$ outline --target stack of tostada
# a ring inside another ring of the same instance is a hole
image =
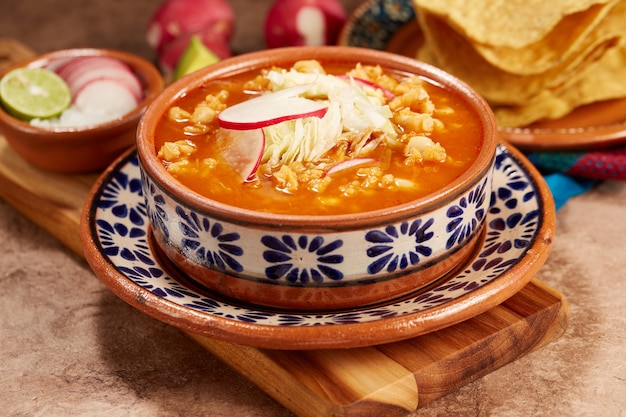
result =
[[[598,101],[626,97],[626,0],[413,0],[418,20],[424,35],[424,44],[418,51],[417,58],[435,65],[464,80],[485,98],[493,108],[499,125],[503,127],[525,126],[537,121],[562,117],[577,107]]]

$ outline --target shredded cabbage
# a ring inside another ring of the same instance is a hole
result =
[[[378,131],[392,139],[397,139],[397,134],[391,122],[392,113],[382,97],[373,89],[365,88],[356,81],[325,74],[303,73],[291,68],[290,70],[273,70],[268,73],[271,90],[276,91],[302,84],[310,84],[314,86],[301,95],[307,98],[326,101],[329,108],[323,118],[309,117],[286,121],[265,128],[266,147],[262,159],[263,163],[268,163],[273,166],[295,162],[316,162],[346,136],[363,131]]]

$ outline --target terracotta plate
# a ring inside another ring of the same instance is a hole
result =
[[[611,146],[626,143],[626,98],[595,103],[578,108],[567,116],[558,120],[539,122],[524,128],[504,128],[500,130],[502,138],[524,150],[579,150]],[[414,58],[423,41],[423,36],[412,5],[412,0],[368,0],[359,6],[349,18],[338,40],[339,44],[385,50]]]
[[[452,325],[486,311],[516,293],[528,283],[546,260],[554,231],[554,206],[550,193],[541,177],[519,151],[499,144],[496,161],[496,172],[484,239],[477,253],[461,268],[430,287],[393,302],[345,311],[303,312],[267,309],[224,299],[196,285],[163,260],[151,245],[146,211],[136,153],[128,153],[105,171],[94,186],[87,201],[81,222],[81,236],[86,258],[95,273],[116,295],[138,309],[158,319],[187,331],[231,342],[267,348],[284,349],[347,348],[379,344],[410,338]]]

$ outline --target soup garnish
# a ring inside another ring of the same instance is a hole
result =
[[[419,76],[386,72],[379,66],[359,65],[349,68],[334,66],[324,67],[318,60],[297,61],[291,68],[271,68],[222,80],[212,81],[178,100],[160,122],[155,134],[155,146],[166,169],[183,184],[200,194],[224,203],[249,209],[276,213],[325,215],[364,212],[406,203],[434,192],[460,176],[474,162],[482,143],[482,133],[479,121],[468,105],[452,92]]]

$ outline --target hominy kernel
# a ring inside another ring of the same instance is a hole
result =
[[[188,112],[177,106],[171,107],[168,113],[168,116],[170,119],[180,123],[187,122],[191,118],[191,114]]]
[[[190,125],[184,126],[183,131],[187,134],[194,135],[198,135],[206,133],[210,130],[208,126],[203,124],[192,124],[194,125]]]

